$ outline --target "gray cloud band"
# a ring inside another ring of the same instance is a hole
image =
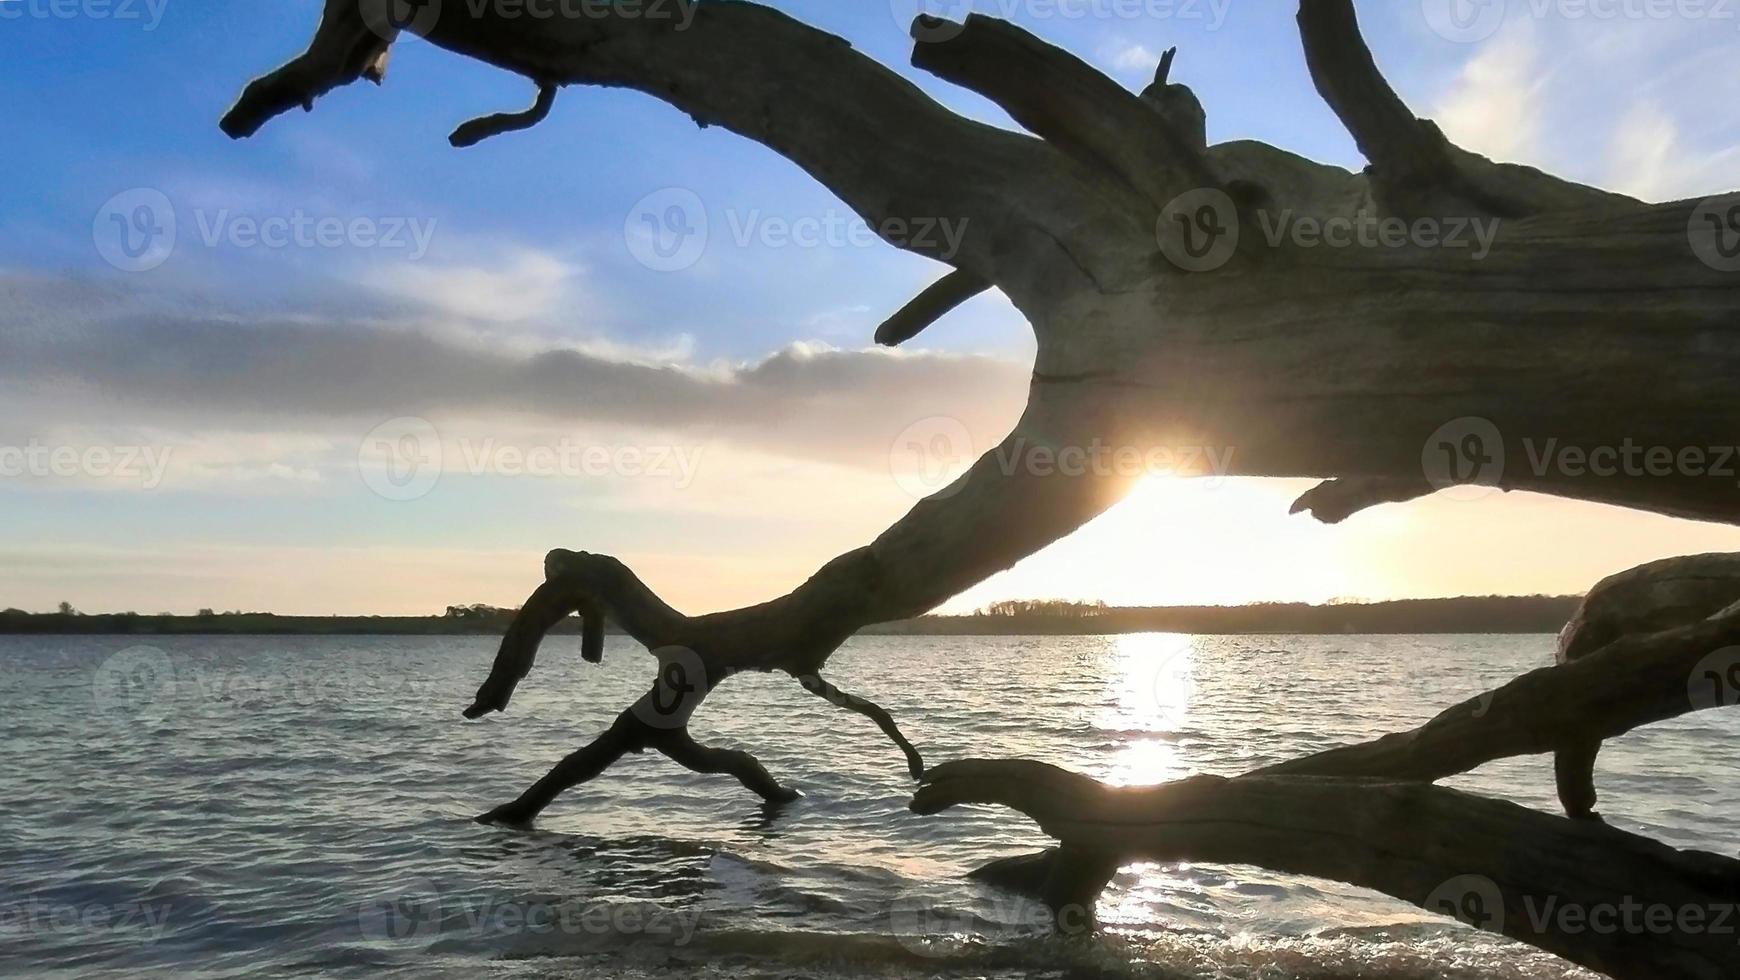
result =
[[[949,415],[990,436],[1005,433],[1019,415],[1028,379],[1024,365],[991,357],[849,351],[794,345],[756,361],[710,369],[612,359],[569,348],[530,354],[507,353],[417,329],[302,315],[243,321],[208,309],[182,312],[158,296],[71,280],[0,275],[0,288],[14,299],[0,314],[0,444],[24,444],[48,423],[79,425],[164,425],[233,431],[363,432],[383,418],[410,415],[490,424],[497,417],[553,424],[599,423],[665,430],[696,438],[723,439],[794,457],[883,468],[891,434],[917,414]]]

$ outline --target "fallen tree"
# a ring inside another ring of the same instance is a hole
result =
[[[565,788],[596,775],[625,752],[653,748],[700,772],[730,772],[769,801],[792,795],[747,754],[706,748],[689,738],[686,721],[703,698],[737,671],[779,671],[882,726],[920,775],[923,762],[880,708],[831,688],[818,674],[832,652],[861,626],[920,614],[1076,529],[1124,496],[1131,479],[1093,466],[1071,473],[1054,465],[1060,451],[1092,446],[1234,448],[1232,475],[1322,478],[1297,506],[1330,520],[1464,483],[1598,501],[1701,520],[1740,522],[1740,493],[1730,480],[1684,463],[1686,452],[1731,444],[1737,416],[1725,388],[1740,368],[1740,280],[1729,264],[1727,231],[1740,197],[1652,205],[1469,153],[1410,112],[1379,73],[1348,0],[1302,0],[1299,19],[1311,76],[1371,165],[1358,175],[1249,140],[1208,146],[1201,102],[1173,76],[1171,53],[1141,96],[1012,24],[975,14],[960,25],[919,17],[913,65],[990,98],[1027,132],[1012,132],[962,118],[842,41],[759,5],[727,1],[671,4],[668,16],[511,17],[486,5],[330,0],[308,51],[248,86],[222,126],[237,138],[358,78],[383,79],[390,47],[404,32],[526,77],[539,91],[534,107],[462,125],[452,140],[463,145],[537,124],[565,85],[630,87],[776,150],[815,177],[894,245],[945,262],[953,270],[877,331],[883,343],[907,341],[977,291],[999,288],[1031,323],[1039,342],[1027,409],[1004,443],[869,544],[831,561],[789,595],[743,609],[691,617],[671,609],[615,559],[555,550],[467,716],[504,709],[551,625],[576,612],[586,621],[581,653],[597,660],[606,615],[659,656],[659,681],[605,733],[488,819],[526,822]],[[1418,780],[1436,764],[1419,746],[1449,747],[1457,760],[1511,746],[1541,691],[1581,704],[1572,675],[1632,705],[1581,660],[1492,703],[1517,731],[1479,726],[1480,753],[1460,743],[1463,722],[1314,764]],[[1331,773],[1231,781],[1237,790],[1154,791],[1157,798],[1209,807],[1218,793],[1250,793],[1249,803],[1306,793],[1324,809],[1387,800],[1428,822],[1418,839],[1388,827],[1394,847],[1455,838],[1458,804],[1420,785],[1393,789]],[[1543,878],[1608,845],[1621,860],[1691,867],[1623,844],[1590,820],[1572,844],[1537,820],[1481,803],[1486,827],[1538,841]],[[1310,872],[1391,888],[1391,873],[1345,847]],[[1626,447],[1666,454],[1671,463],[1596,473],[1568,461]],[[1403,234],[1327,245],[1292,229],[1375,222]],[[948,218],[967,231],[957,247],[897,232]],[[1610,733],[1576,726],[1524,741],[1542,752]],[[1481,249],[1450,247],[1452,232],[1481,221],[1493,234]],[[1663,951],[1661,969],[1699,977],[1690,959]],[[1665,716],[1654,694],[1630,710],[1640,723]],[[1674,384],[1617,385],[1633,377],[1673,377]],[[1591,939],[1585,959],[1620,957]],[[932,802],[962,769],[925,787]],[[1609,650],[1586,663],[1618,664]]]
[[[1001,804],[1030,815],[1062,845],[1053,851],[998,862],[980,872],[988,880],[1038,897],[1067,921],[1091,921],[1092,902],[1120,866],[1134,862],[1187,860],[1250,864],[1358,884],[1521,940],[1619,978],[1728,977],[1740,972],[1740,948],[1733,929],[1687,928],[1679,913],[1697,909],[1700,927],[1734,915],[1740,898],[1740,860],[1679,850],[1603,826],[1586,808],[1594,799],[1592,768],[1569,780],[1564,759],[1557,768],[1560,793],[1572,820],[1429,785],[1499,758],[1573,750],[1573,759],[1590,763],[1603,740],[1689,712],[1740,704],[1740,601],[1699,619],[1713,597],[1740,591],[1740,561],[1726,554],[1658,562],[1614,577],[1592,592],[1566,633],[1567,647],[1598,641],[1600,647],[1454,705],[1415,729],[1273,765],[1234,779],[1199,777],[1153,787],[1117,788],[1039,762],[978,760],[946,763],[927,772],[911,808],[929,814],[963,803]],[[1592,934],[1589,913],[1640,904],[1674,911],[1666,927],[1638,923]],[[1577,909],[1570,919],[1552,912]]]

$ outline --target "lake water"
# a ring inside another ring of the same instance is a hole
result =
[[[737,676],[706,701],[692,729],[704,742],[747,749],[807,797],[772,815],[731,778],[694,775],[653,754],[632,757],[557,801],[531,833],[474,825],[472,815],[515,796],[560,757],[592,738],[648,684],[654,661],[624,638],[611,637],[603,667],[581,661],[576,638],[553,638],[507,714],[470,724],[459,718],[494,654],[490,638],[0,638],[0,976],[376,976],[430,978],[889,976],[893,977],[1557,978],[1587,976],[1549,957],[1352,887],[1238,866],[1127,867],[1101,899],[1102,935],[1074,942],[1045,935],[1027,904],[961,877],[985,861],[1048,843],[1029,821],[1004,809],[964,808],[927,818],[906,811],[911,787],[901,755],[866,719],[832,708],[782,676]],[[831,680],[888,707],[932,764],[966,756],[1036,757],[1121,783],[1151,783],[1200,772],[1226,774],[1417,724],[1446,706],[1551,660],[1552,637],[1137,637],[855,638],[832,661]],[[1704,712],[1610,742],[1599,775],[1603,811],[1612,823],[1682,845],[1731,851],[1721,833],[1740,804],[1740,712]],[[1549,759],[1496,763],[1452,784],[1552,809]]]

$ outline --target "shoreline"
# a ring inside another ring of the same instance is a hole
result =
[[[1322,605],[1286,603],[1231,606],[1107,608],[1056,614],[1031,613],[930,616],[869,626],[856,633],[865,636],[1025,636],[1116,635],[1153,632],[1204,635],[1457,635],[1558,633],[1581,600],[1575,596],[1532,596],[1528,597],[1468,597]],[[237,613],[178,616],[123,614],[33,614],[10,610],[0,614],[0,635],[36,635],[501,636],[515,611],[474,607],[472,611],[427,617],[347,616],[282,616],[265,613]],[[577,636],[581,620],[571,616],[550,633]]]

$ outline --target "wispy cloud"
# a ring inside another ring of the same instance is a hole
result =
[[[516,322],[551,314],[571,299],[580,268],[540,251],[520,249],[494,265],[475,264],[397,263],[376,267],[363,281],[391,295],[420,304],[434,311],[483,321]]]
[[[1106,60],[1114,70],[1122,72],[1154,72],[1160,60],[1160,55],[1144,44],[1120,40],[1107,50]]]
[[[1536,36],[1528,21],[1519,21],[1489,45],[1480,49],[1463,67],[1452,89],[1435,105],[1432,115],[1454,143],[1501,161],[1534,162],[1538,153],[1545,81],[1540,64]]]

